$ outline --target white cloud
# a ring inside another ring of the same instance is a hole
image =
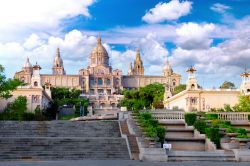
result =
[[[34,34],[33,34],[29,36],[30,37],[26,39],[23,45],[25,47],[23,48],[30,49],[31,49],[38,46],[42,45],[44,42],[38,35]]]
[[[231,7],[220,3],[216,3],[212,5],[210,9],[218,13],[224,13],[228,10],[232,8]]]
[[[190,23],[185,23],[180,27],[177,29],[176,30],[177,37],[175,42],[176,42],[177,45],[185,49],[199,49],[208,48],[212,42],[212,39],[209,38],[209,34],[215,29],[215,25],[211,23],[209,24],[205,24],[201,25],[196,23],[188,22]]]
[[[246,63],[250,61],[250,40],[237,38],[235,39],[230,39],[216,46],[210,47],[206,49],[198,49],[200,50],[195,49],[189,50],[178,47],[172,53],[170,60],[172,62],[173,66],[177,67],[180,72],[185,76],[185,69],[193,64],[198,70],[199,78],[205,80],[204,85],[215,85],[219,86],[222,82],[226,80],[235,82],[239,85],[241,80],[239,74],[244,71],[245,64],[248,68],[250,67],[248,63]]]
[[[163,2],[158,3],[155,7],[149,10],[142,18],[145,22],[152,24],[153,23],[158,23],[166,21],[176,20],[183,16],[184,16],[190,13],[192,6],[192,2],[188,1],[171,0],[170,2],[166,3],[161,3]]]
[[[62,20],[74,17],[80,15],[87,17],[91,17],[91,16],[88,10],[88,7],[93,4],[95,0],[9,0],[5,1],[0,1],[0,32],[8,32],[9,35],[15,33],[19,34],[23,34],[28,31],[34,32],[38,30],[42,31],[46,30],[48,32],[53,30],[58,31],[60,28],[60,24]],[[0,41],[2,41],[6,38],[8,38],[5,33],[4,37],[1,35]]]

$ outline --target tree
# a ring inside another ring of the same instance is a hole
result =
[[[186,85],[185,84],[181,84],[179,85],[174,88],[173,95],[177,94],[185,90],[186,90]]]
[[[239,105],[238,103],[235,107],[234,105],[234,110],[237,112],[250,112],[250,98],[249,98],[250,96],[240,96],[239,101]]]
[[[228,81],[224,81],[224,82],[220,87],[220,89],[234,89],[235,87],[234,83]]]
[[[1,64],[0,67],[0,98],[4,98],[7,99],[11,97],[11,95],[12,97],[11,92],[14,90],[19,86],[23,84],[24,83],[19,80],[15,79],[6,79],[5,75],[4,74],[4,68]]]
[[[164,87],[163,85],[158,83],[154,83],[140,88],[136,90],[125,90],[121,93],[124,95],[124,98],[120,103],[121,106],[126,106],[129,110],[133,109],[135,110],[139,110],[145,108],[151,108],[151,106],[154,106],[156,108],[161,108],[162,106],[163,97],[164,93]]]

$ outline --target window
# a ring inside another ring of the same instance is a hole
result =
[[[103,85],[103,81],[102,78],[98,78],[98,85]]]
[[[32,103],[39,103],[40,101],[40,96],[38,95],[32,95]]]
[[[106,85],[110,85],[110,79],[107,79],[106,81]]]
[[[36,80],[34,83],[35,88],[37,85],[38,87],[38,82]]]
[[[98,94],[103,94],[104,92],[104,90],[102,89],[98,89]]]
[[[110,95],[111,93],[111,89],[107,89],[107,94]]]
[[[90,78],[90,85],[92,85],[92,87],[95,83],[94,79],[92,78]]]
[[[195,85],[193,83],[191,86],[191,89],[195,89]]]
[[[94,89],[90,89],[90,94],[93,95],[94,93]]]

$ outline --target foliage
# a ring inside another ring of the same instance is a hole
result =
[[[59,108],[65,105],[70,106],[75,106],[76,109],[75,116],[80,116],[80,107],[81,103],[84,107],[84,111],[85,115],[87,114],[87,108],[89,104],[89,101],[86,99],[80,99],[79,97],[81,93],[81,90],[76,89],[62,88],[52,88],[51,90],[53,102],[50,103],[51,107],[46,110],[45,112],[46,116],[52,118],[50,119],[54,119],[56,116],[57,111],[58,113]]]
[[[231,127],[226,128],[225,132],[228,133],[235,133],[236,131],[236,129],[230,126]]]
[[[207,125],[205,121],[203,120],[199,120],[195,121],[194,125],[195,129],[197,129],[201,134],[205,134],[205,130],[207,127]]]
[[[234,112],[234,111],[229,104],[225,104],[224,107],[225,112]]]
[[[221,136],[219,132],[219,129],[217,128],[209,127],[211,128],[206,128],[205,131],[206,134],[209,139],[216,144],[217,148],[221,147],[220,146],[220,142]]]
[[[222,128],[229,128],[231,126],[231,122],[230,121],[226,121],[217,119],[214,120],[213,119],[211,125],[214,127],[216,127],[219,128],[217,127]]]
[[[210,120],[214,120],[218,119],[218,114],[214,114],[208,113],[210,114],[206,114],[206,119]]]
[[[234,89],[235,87],[234,83],[228,81],[224,81],[224,82],[220,87],[220,89]]]
[[[76,118],[78,116],[74,115],[62,115],[64,116],[60,116],[59,119],[60,120],[69,120],[73,118]]]
[[[186,85],[185,84],[181,84],[179,85],[174,88],[173,95],[175,95],[185,90],[186,90]]]
[[[138,121],[142,127],[148,137],[154,138],[154,139],[158,137],[158,141],[162,143],[164,143],[165,137],[165,128],[160,126],[157,120],[154,120],[151,114],[152,113],[146,112],[142,112],[136,111],[132,114],[137,117]]]
[[[124,99],[120,101],[120,105],[128,108],[128,110],[140,110],[146,108],[151,108],[152,106],[156,108],[163,108],[163,102],[162,104],[164,92],[164,87],[163,85],[158,83],[153,83],[155,84],[151,84],[144,87],[139,88],[138,90],[125,90],[121,93],[124,95]]]
[[[195,113],[185,113],[184,118],[185,118],[185,122],[190,126],[192,126],[195,122],[197,118],[197,114]]]
[[[4,98],[7,99],[11,97],[11,92],[17,88],[18,86],[23,85],[23,81],[22,83],[20,80],[14,79],[6,79],[5,75],[4,74],[4,68],[1,64],[0,66],[0,98]]]
[[[29,112],[27,112],[27,108],[26,107],[27,101],[26,97],[22,96],[20,96],[13,101],[15,102],[13,102],[8,106],[4,112],[0,113],[0,120],[13,120],[26,121],[30,121],[34,120],[39,121],[46,120],[46,118],[42,113],[39,107],[38,106],[35,110],[35,113]]]
[[[240,96],[239,99],[239,105],[238,103],[235,107],[234,105],[234,110],[237,112],[250,112],[250,100],[249,96]]]

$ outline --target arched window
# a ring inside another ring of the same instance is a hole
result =
[[[35,88],[37,85],[38,87],[38,82],[36,80],[34,83]]]
[[[103,85],[103,81],[102,78],[98,78],[98,85]]]
[[[195,89],[195,85],[193,83],[191,86],[191,89]]]

